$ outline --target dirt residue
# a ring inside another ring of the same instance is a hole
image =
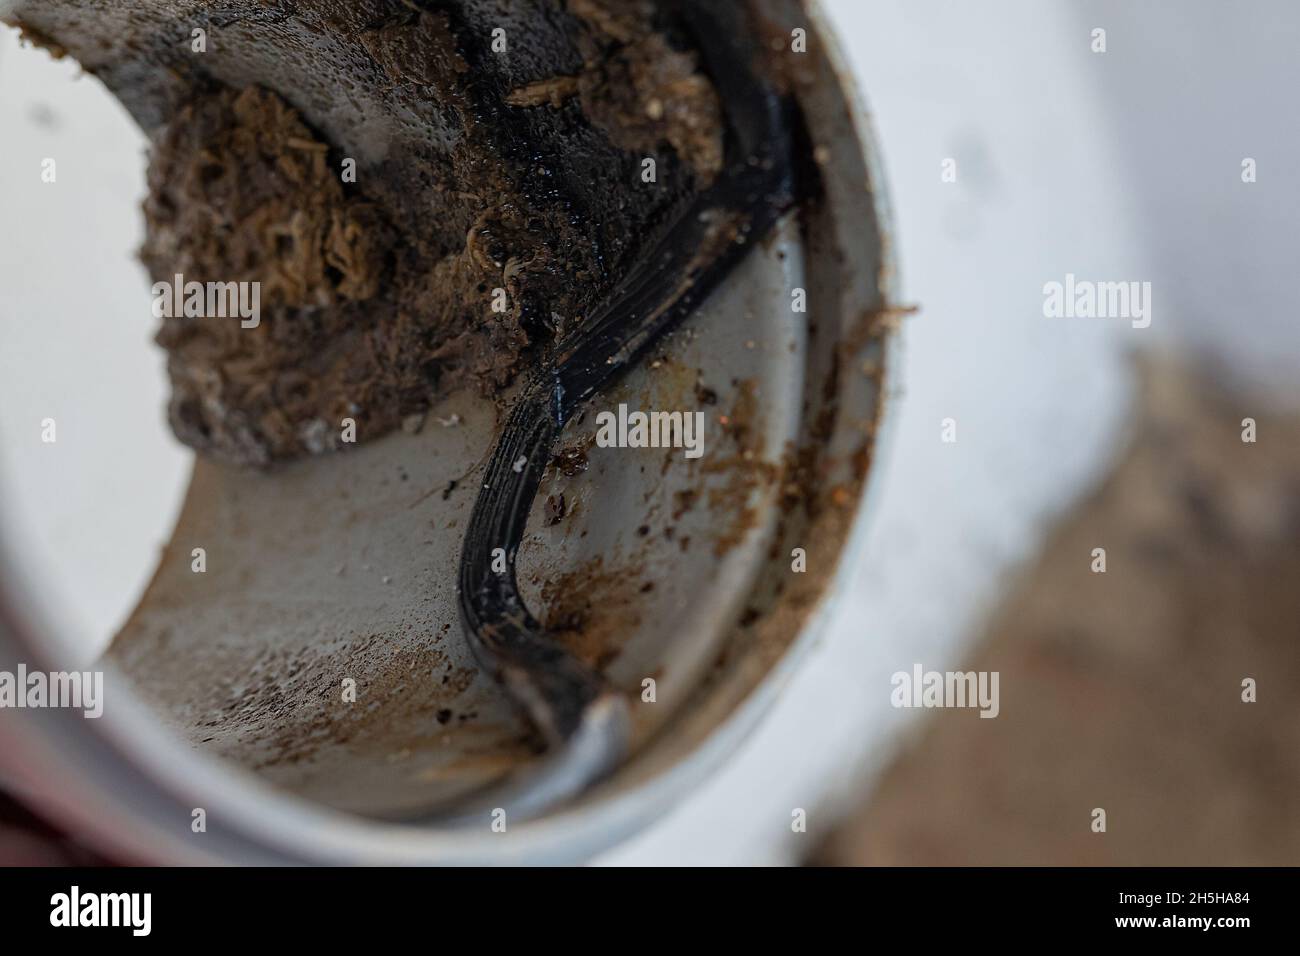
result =
[[[545,629],[562,645],[587,665],[599,671],[607,667],[621,652],[626,642],[639,624],[642,584],[630,570],[608,570],[602,557],[595,557],[572,570],[545,582],[541,594],[541,605],[546,608]]]
[[[347,396],[349,380],[359,369],[358,354],[374,356],[364,340],[365,318],[361,307],[379,293],[393,234],[376,205],[346,193],[340,179],[327,165],[329,151],[278,96],[253,87],[243,91],[223,90],[184,106],[155,145],[149,175],[150,195],[145,204],[148,233],[141,255],[154,278],[168,283],[175,272],[192,281],[258,282],[263,324],[247,328],[238,316],[169,315],[156,338],[168,352],[172,385],[171,420],[179,438],[196,447],[207,447],[228,458],[260,462],[299,446],[316,452],[331,443],[323,435],[356,408]],[[320,407],[328,394],[338,397],[338,404]]]
[[[721,530],[713,542],[713,553],[718,557],[723,556],[743,541],[760,520],[755,494],[780,478],[779,466],[765,459],[761,430],[756,425],[759,408],[758,386],[752,379],[739,382],[738,393],[730,411],[717,416],[717,421],[732,444],[725,455],[712,454],[701,470],[704,475],[722,475],[722,482],[709,484],[706,496],[710,512],[724,518],[719,522]],[[693,504],[693,498],[686,506]]]
[[[642,247],[721,168],[722,109],[669,5],[547,1],[517,7],[505,21],[496,5],[456,0],[434,12],[375,0],[304,0],[270,10],[258,0],[232,0],[216,15],[186,0],[80,9],[47,0],[31,0],[18,14],[24,31],[59,55],[66,51],[111,87],[153,139],[144,259],[155,282],[261,283],[261,314],[255,328],[206,314],[168,318],[161,332],[174,388],[169,416],[179,437],[201,451],[243,464],[264,464],[374,439],[466,383],[494,396],[565,329],[589,316]],[[649,187],[640,176],[643,158],[656,160],[658,179]],[[190,27],[207,28],[207,49],[191,51]],[[507,22],[506,50],[494,49],[494,30]]]
[[[723,165],[722,117],[721,105],[711,83],[699,70],[697,54],[675,47],[665,35],[653,29],[647,12],[654,6],[610,4],[596,0],[570,0],[569,10],[592,28],[584,37],[585,70],[571,82],[570,94],[578,94],[585,114],[621,148],[647,154],[665,142],[694,169],[704,184],[711,183]]]
[[[424,734],[402,739],[406,747],[436,736],[442,723],[437,714],[445,709],[451,719],[468,713],[453,704],[469,687],[443,651],[429,645],[389,649],[385,638],[375,634],[342,647],[329,646],[266,651],[241,674],[213,682],[209,699],[202,703],[193,735],[220,753],[236,747],[240,753],[258,755],[248,766],[258,770],[311,760],[320,749],[344,745],[363,749],[386,746],[393,727],[425,726]],[[239,736],[231,739],[225,728],[240,727]],[[412,691],[412,677],[424,691]]]

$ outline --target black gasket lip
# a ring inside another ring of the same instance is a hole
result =
[[[743,11],[700,4],[683,11],[724,107],[726,164],[712,185],[686,206],[615,287],[602,307],[567,337],[520,391],[491,455],[465,535],[458,572],[458,597],[464,631],[477,659],[517,703],[552,751],[537,769],[508,788],[516,794],[516,814],[525,806],[532,812],[577,794],[612,771],[626,755],[631,726],[625,699],[551,637],[523,603],[516,580],[515,558],[555,439],[576,410],[614,382],[697,307],[743,257],[797,201],[796,114],[792,101],[759,73],[763,60]]]

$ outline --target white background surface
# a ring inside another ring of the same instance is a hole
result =
[[[721,774],[657,827],[605,856],[608,863],[764,863],[791,860],[826,832],[831,806],[853,779],[869,779],[916,716],[889,707],[889,674],[919,662],[932,669],[954,667],[1009,571],[1030,555],[1053,516],[1102,475],[1122,436],[1131,386],[1126,351],[1158,342],[1193,343],[1212,350],[1236,371],[1293,391],[1300,340],[1294,314],[1300,137],[1292,98],[1300,85],[1300,5],[1285,2],[996,0],[834,0],[825,6],[877,124],[892,196],[905,298],[923,308],[908,324],[892,441],[878,461],[868,542],[825,637],[758,732]],[[8,30],[0,32],[0,514],[7,535],[16,533],[84,660],[91,658],[134,602],[174,517],[190,459],[165,431],[162,356],[152,345],[147,282],[133,255],[140,238],[144,140],[98,83],[17,44]],[[1117,320],[1049,320],[1042,316],[1042,285],[1068,273],[1099,280],[1148,280],[1154,287],[1154,320],[1146,331]],[[57,418],[59,443],[40,444],[40,420]],[[809,833],[790,833],[790,811],[808,809]],[[57,158],[58,184],[40,183],[40,161]],[[1240,161],[1257,158],[1259,182],[1240,183]],[[1108,53],[1090,53],[1090,31],[1106,28]],[[955,157],[959,182],[941,183],[940,163]],[[958,422],[957,444],[940,442],[940,421]]]

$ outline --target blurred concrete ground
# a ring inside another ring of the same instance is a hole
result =
[[[1141,413],[1129,451],[1104,484],[1061,523],[1000,606],[962,669],[1000,672],[1001,713],[989,721],[972,711],[934,710],[861,806],[819,847],[811,862],[829,864],[986,865],[1295,865],[1300,862],[1300,479],[1300,414],[1275,409],[1265,396],[1223,391],[1213,374],[1166,361],[1144,363]],[[1242,442],[1243,418],[1256,419],[1256,443]],[[1093,809],[1106,809],[1106,833],[1092,832]],[[1094,548],[1106,549],[1106,573],[1092,571]],[[1257,702],[1242,701],[1245,678],[1256,681]]]

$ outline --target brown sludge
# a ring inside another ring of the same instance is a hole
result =
[[[341,447],[344,418],[355,420],[357,441],[378,438],[452,389],[470,384],[490,396],[505,386],[561,332],[591,313],[657,226],[715,176],[721,166],[721,105],[678,26],[658,6],[587,0],[508,5],[460,0],[435,13],[392,1],[303,0],[290,6],[231,0],[218,15],[194,0],[125,5],[32,0],[17,16],[33,36],[74,56],[115,91],[153,139],[143,258],[154,281],[260,282],[260,323],[244,329],[236,318],[165,318],[157,340],[168,350],[172,427],[187,445],[229,461],[258,465]],[[656,160],[656,184],[641,182],[641,162]],[[191,28],[207,30],[205,52],[192,51]],[[493,30],[504,25],[507,54],[492,50]],[[355,183],[341,176],[348,159],[355,160]]]

